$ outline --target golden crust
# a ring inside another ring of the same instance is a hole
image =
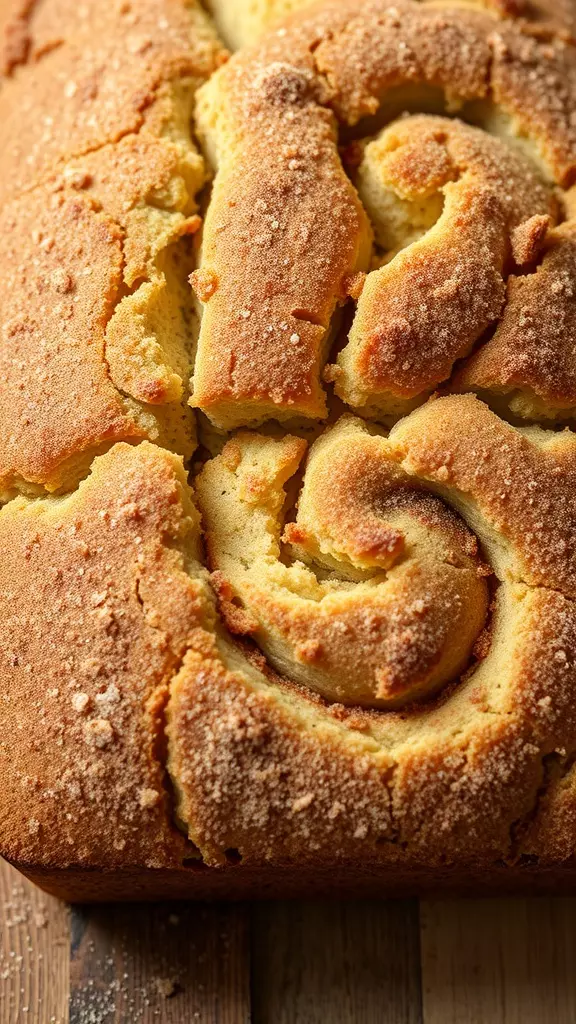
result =
[[[49,180],[49,186],[57,190],[61,187],[73,189],[88,196],[112,218],[122,231],[124,260],[123,275],[126,286],[131,287],[140,279],[154,274],[156,257],[170,244],[186,233],[193,233],[200,226],[195,211],[194,194],[205,181],[205,170],[200,156],[191,148],[184,149],[177,141],[160,140],[142,133],[126,135],[115,144],[106,145],[95,152],[87,153],[69,163],[62,173]]]
[[[175,253],[175,242],[199,229],[194,196],[206,180],[203,162],[191,141],[188,122],[192,93],[223,56],[209,24],[196,5],[174,0],[167,6],[150,0],[136,9],[120,4],[80,6],[59,0],[24,7],[20,15],[28,40],[23,65],[16,67],[0,93],[2,161],[0,208],[3,221],[0,266],[11,287],[3,292],[3,439],[0,445],[0,492],[68,489],[85,473],[94,454],[120,439],[148,438],[190,457],[195,445],[195,429],[186,401],[195,329],[184,288],[189,269],[185,249]]]
[[[336,123],[350,126],[383,110],[400,87],[417,86],[426,102],[440,90],[453,110],[467,101],[491,101],[508,117],[508,133],[528,137],[558,184],[570,183],[576,169],[576,135],[571,114],[576,94],[576,62],[572,49],[556,37],[540,39],[480,11],[401,2],[385,9],[377,0],[323,4],[295,17],[252,49],[239,53],[202,88],[197,111],[201,140],[218,169],[203,238],[201,268],[193,283],[204,306],[194,378],[193,402],[220,428],[325,414],[318,374],[326,353],[329,323],[337,306],[350,294],[347,282],[368,264],[369,229],[336,152]],[[447,198],[444,216],[426,237],[367,278],[352,332],[352,346],[373,353],[371,365],[345,351],[334,379],[340,380],[340,394],[365,412],[396,416],[427,396],[500,313],[510,255],[529,257],[537,252],[538,235],[532,235],[532,249],[519,229],[523,222],[555,213],[551,196],[527,160],[504,143],[458,123],[419,119],[410,138],[408,125],[389,129],[395,146],[404,132],[413,167],[415,146],[421,173],[431,160],[430,181],[422,172],[421,190],[441,189]],[[389,175],[394,189],[413,200],[420,194],[414,181],[411,189],[397,153],[391,152]],[[421,341],[431,330],[423,306],[437,330],[427,362]],[[379,303],[386,281],[390,299]],[[399,316],[389,316],[394,303],[401,309]],[[383,340],[379,314],[387,325]],[[423,130],[421,146],[414,136]]]
[[[261,33],[275,24],[289,13],[312,6],[314,0],[236,0],[232,4],[224,0],[208,0],[207,5],[213,15],[227,43],[235,49],[254,42]],[[433,0],[435,7],[487,9],[504,18],[524,19],[540,31],[552,31],[563,33],[569,38],[576,34],[576,15],[573,0]]]
[[[344,302],[346,277],[366,265],[370,237],[368,223],[353,188],[342,169],[336,147],[335,125],[329,113],[319,108],[313,78],[304,60],[299,68],[295,54],[287,61],[237,69],[219,82],[216,103],[208,90],[201,106],[201,133],[208,132],[207,120],[218,120],[220,164],[203,232],[201,274],[210,275],[213,285],[208,298],[198,289],[205,302],[193,383],[193,405],[205,411],[218,426],[228,429],[240,422],[258,422],[275,415],[283,419],[299,415],[320,418],[327,412],[319,379],[327,333],[335,305],[334,284]],[[242,105],[246,115],[237,127],[238,90],[249,77],[251,85]],[[264,134],[258,129],[263,120],[268,124]]]
[[[533,419],[572,419],[576,413],[576,354],[573,340],[576,333],[576,223],[568,222],[551,231],[546,238],[542,260],[532,274],[510,278],[507,285],[507,301],[500,323],[491,339],[469,358],[453,380],[454,387],[461,391],[501,394],[513,413]]]
[[[528,587],[521,579],[531,545],[501,517],[503,498],[496,485],[501,473],[512,474],[524,508],[526,532],[531,533],[525,510],[533,495],[536,514],[548,515],[548,493],[561,502],[565,468],[576,456],[574,435],[525,438],[471,397],[439,399],[408,418],[394,430],[389,444],[417,485],[436,479],[440,447],[451,477],[439,472],[442,493],[472,521],[499,579],[488,642],[459,684],[439,702],[404,708],[401,714],[363,711],[313,699],[309,691],[264,672],[256,659],[252,667],[218,640],[219,658],[188,656],[174,682],[168,710],[169,766],[176,783],[179,817],[209,863],[224,863],[227,849],[251,862],[370,860],[477,863],[500,858],[513,862],[524,854],[549,759],[573,749],[576,725],[571,697],[574,680],[575,607],[571,595],[574,572],[563,573],[559,550],[572,550],[564,516],[549,524],[549,537]],[[259,522],[269,508],[280,509],[283,481],[300,454],[293,439],[282,457],[284,469],[275,474],[270,446],[285,443],[261,437],[261,452],[242,434],[215,460],[219,480],[202,477],[198,494],[206,518],[210,553],[224,567],[219,584],[232,578],[231,595],[240,595],[247,614],[259,616],[260,608],[249,583],[235,587],[232,533],[215,540],[214,505],[206,511],[206,495],[227,488],[224,468],[243,475],[244,494],[254,504],[252,537],[243,534],[241,502],[236,503],[239,541],[248,568],[262,558]],[[516,444],[533,448],[530,472],[516,457]],[[477,448],[454,430],[454,423],[469,423]],[[277,568],[270,567],[266,584],[276,600]],[[496,462],[485,469],[482,457],[487,440]],[[304,518],[311,516],[306,477],[303,494]],[[534,485],[536,467],[546,476],[546,486]],[[314,453],[308,466],[314,483]],[[493,504],[486,499],[490,479]],[[266,649],[271,639],[256,637]],[[451,539],[455,520],[448,518]],[[227,522],[225,498],[221,517]]]
[[[414,116],[392,124],[367,147],[359,171],[361,196],[363,177],[372,176],[372,201],[377,207],[380,189],[409,203],[428,202],[441,194],[444,208],[435,224],[382,268],[368,275],[346,345],[334,370],[337,394],[350,405],[392,415],[410,406],[410,401],[430,393],[439,383],[449,377],[456,360],[468,355],[475,343],[499,316],[505,299],[504,269],[512,254],[517,263],[529,262],[555,210],[553,197],[529,163],[502,141],[480,130],[446,118]],[[531,225],[536,237],[527,233]]]
[[[576,404],[571,354],[574,228],[571,184],[576,173],[574,5],[498,0],[460,4],[335,0],[304,11],[215,73],[199,93],[198,130],[216,175],[202,236],[195,197],[208,176],[190,137],[189,118],[196,89],[225,58],[205,17],[189,0],[144,0],[138,5],[16,0],[5,8],[7,80],[0,95],[2,158],[0,261],[3,273],[0,420],[0,473],[7,503],[0,513],[0,675],[8,680],[0,707],[0,833],[3,853],[21,863],[92,868],[178,868],[185,862],[389,866],[393,869],[573,860],[576,855],[574,756],[576,749],[576,435],[511,425],[466,390],[481,392],[493,406],[529,420],[572,417]],[[275,424],[222,439],[204,426],[203,467],[196,467],[197,512],[182,462],[195,445],[187,385],[195,332],[187,283],[196,232],[200,261],[190,278],[204,309],[192,400],[220,428],[300,417],[286,433]],[[386,433],[327,403],[320,377],[339,323],[350,324],[358,304],[347,349],[342,335],[326,379],[366,416],[406,417]],[[420,114],[392,120],[412,100],[430,110],[441,92],[452,118]],[[394,324],[404,317],[417,340],[411,359]],[[369,143],[357,139],[377,130],[372,114],[389,125]],[[251,11],[258,21],[274,14],[264,0]],[[422,403],[438,383],[448,394]]]
[[[21,483],[59,488],[69,460],[121,438],[139,439],[143,433],[123,405],[122,399],[108,377],[104,357],[104,330],[121,289],[122,269],[121,236],[112,220],[96,210],[90,201],[73,193],[50,195],[40,188],[19,201],[6,205],[0,213],[0,261],[5,274],[1,300],[3,330],[0,414],[1,427],[0,470],[4,491],[9,492]]]
[[[488,600],[483,568],[477,559],[474,539],[441,502],[416,488],[395,461],[385,439],[368,435],[360,420],[344,419],[315,442],[309,454],[296,519],[282,531],[284,486],[297,471],[304,451],[303,442],[289,436],[279,440],[239,433],[200,474],[197,485],[199,506],[204,520],[209,565],[218,572],[220,592],[226,583],[234,620],[227,619],[233,631],[250,633],[280,672],[334,701],[387,708],[429,694],[457,676],[468,663],[471,649],[485,623]],[[233,602],[241,605],[245,622],[237,623]]]
[[[570,598],[576,597],[576,522],[574,516],[574,496],[576,492],[576,438],[573,432],[552,433],[533,428],[518,430],[500,420],[487,407],[470,396],[456,396],[426,404],[395,427],[389,437],[393,450],[402,456],[402,466],[406,471],[431,482],[459,508],[465,508],[467,519],[490,552],[493,566],[500,578],[515,580],[560,591]]]
[[[211,29],[195,2],[146,0],[136,6],[119,3],[78,5],[71,0],[54,0],[47,4],[29,3],[26,22],[29,41],[25,65],[17,68],[0,93],[0,136],[2,147],[2,198],[30,187],[72,159],[141,130],[159,136],[166,127],[165,85],[190,80],[198,84],[212,72],[220,50]]]
[[[3,614],[0,673],[11,682],[0,707],[0,761],[2,776],[0,811],[3,853],[65,867],[70,862],[97,865],[148,863],[151,867],[174,863],[183,855],[184,843],[169,818],[170,805],[162,764],[162,718],[167,686],[184,652],[187,635],[194,628],[197,588],[182,568],[182,558],[170,545],[185,547],[187,533],[194,529],[193,509],[184,510],[180,500],[186,485],[180,460],[145,443],[134,448],[121,444],[94,462],[91,476],[63,501],[14,499],[0,513],[3,558],[0,573]]]
[[[179,815],[189,822],[190,833],[209,863],[224,863],[227,849],[241,855],[246,862],[336,863],[342,860],[367,863],[378,861],[438,864],[448,861],[481,863],[517,856],[509,835],[516,821],[531,813],[541,779],[541,762],[532,730],[524,728],[515,714],[490,714],[477,709],[472,686],[463,697],[461,730],[457,738],[440,710],[435,727],[424,728],[420,714],[403,725],[388,718],[386,730],[377,731],[372,719],[312,705],[305,697],[269,684],[223,675],[221,670],[187,660],[175,684],[169,713],[172,769],[180,784]],[[538,594],[524,621],[530,644],[527,653],[547,660],[550,652],[533,632],[538,615],[549,610]],[[543,687],[527,660],[515,680],[546,707],[551,674]],[[565,621],[561,600],[550,594],[550,600],[556,604],[564,642],[571,642],[575,631],[571,612]],[[211,750],[209,762],[201,753]]]

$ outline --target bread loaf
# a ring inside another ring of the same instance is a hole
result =
[[[323,0],[319,3],[211,1],[208,15],[192,0],[92,3],[12,1],[3,12],[5,78],[0,92],[2,325],[0,391],[0,678],[0,851],[43,885],[68,898],[233,894],[342,887],[361,892],[443,885],[559,887],[572,881],[576,852],[576,361],[573,340],[576,323],[576,8],[573,3]]]

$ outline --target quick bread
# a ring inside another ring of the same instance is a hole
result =
[[[74,5],[67,0],[15,3],[3,14],[5,78],[0,92],[2,324],[0,394],[0,679],[0,851],[42,885],[69,898],[235,895],[343,887],[357,892],[458,885],[556,888],[573,882],[576,853],[576,367],[575,356],[576,8],[573,4],[364,0],[275,3],[173,0]]]

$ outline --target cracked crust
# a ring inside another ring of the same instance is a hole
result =
[[[91,476],[64,501],[15,499],[0,512],[3,551],[2,592],[6,615],[1,654],[12,683],[2,702],[2,768],[5,781],[1,814],[4,852],[13,859],[50,865],[168,865],[195,855],[169,823],[170,798],[163,775],[163,715],[167,722],[168,764],[176,794],[178,817],[208,864],[223,863],[230,848],[253,863],[346,861],[438,864],[447,859],[478,864],[509,855],[514,822],[528,817],[541,785],[543,756],[575,743],[572,652],[576,639],[573,603],[554,591],[510,583],[496,605],[493,651],[446,701],[388,716],[325,702],[266,670],[261,657],[235,649],[218,626],[207,576],[199,563],[199,525],[179,459],[145,443],[135,448],[121,444],[95,462]],[[26,793],[15,815],[14,792]],[[36,615],[38,599],[51,614]]]
[[[576,133],[571,112],[576,98],[576,61],[572,48],[558,38],[538,38],[517,24],[474,9],[401,2],[391,7],[375,0],[333,2],[295,16],[252,48],[239,53],[200,90],[197,110],[200,138],[217,171],[203,236],[201,267],[191,280],[204,306],[191,400],[221,429],[301,416],[316,418],[327,415],[320,379],[336,311],[356,291],[349,283],[369,267],[372,238],[367,219],[340,161],[336,133],[384,112],[395,96],[416,92],[416,104],[427,106],[443,94],[447,110],[458,111],[465,103],[482,112],[488,130],[502,133],[502,140],[455,122],[414,118],[414,129],[401,123],[386,130],[392,148],[385,188],[392,196],[415,204],[435,190],[445,196],[444,214],[423,238],[402,250],[386,266],[369,274],[359,298],[350,347],[363,349],[354,361],[346,348],[329,380],[336,380],[338,393],[366,414],[395,418],[422,402],[499,315],[505,296],[504,280],[514,259],[534,258],[555,202],[541,178],[545,172],[556,185],[570,184],[576,171]],[[404,133],[412,170],[418,157],[419,181],[410,180],[397,151]],[[433,331],[433,344],[421,344]]]
[[[192,282],[205,309],[192,399],[220,428],[303,415],[314,422],[233,434],[223,446],[210,428],[196,485],[198,510],[179,454],[189,459],[195,443],[187,388],[195,329],[187,283],[199,217],[195,198],[208,175],[188,125],[196,91],[225,58],[207,18],[190,0],[73,4],[68,0],[14,0],[3,8],[6,80],[0,93],[1,221],[0,473],[8,502],[0,512],[0,677],[10,680],[0,700],[0,834],[3,853],[19,864],[120,872],[145,867],[148,892],[162,868],[170,875],[243,862],[265,880],[286,865],[325,871],[337,865],[390,874],[491,871],[500,862],[515,879],[518,864],[576,864],[574,753],[576,749],[576,442],[574,432],[512,427],[472,395],[452,394],[422,404],[389,433],[331,408],[328,429],[316,422],[327,413],[320,377],[342,305],[365,309],[375,280],[396,275],[403,316],[423,302],[415,281],[405,292],[406,262],[442,231],[450,272],[429,274],[437,305],[417,348],[431,355],[434,328],[450,331],[459,301],[469,322],[442,372],[420,381],[410,400],[418,404],[480,337],[482,343],[450,379],[449,388],[473,389],[530,420],[570,417],[576,405],[569,349],[575,274],[572,182],[575,172],[573,4],[503,0],[462,4],[335,0],[298,15],[211,77],[200,93],[197,124],[209,159],[219,165]],[[357,120],[408,103],[406,85],[426,107],[443,90],[449,109],[476,122],[420,114],[392,124],[369,146],[353,137]],[[274,14],[274,3],[236,4],[260,21]],[[466,288],[453,267],[469,262]],[[483,310],[471,324],[472,292]]]
[[[471,397],[441,399],[409,417],[392,434],[389,447],[417,487],[436,478],[439,450],[451,474],[439,473],[441,493],[473,523],[499,579],[487,641],[460,682],[435,703],[405,706],[401,712],[384,714],[314,699],[308,685],[299,687],[269,672],[261,656],[252,656],[252,669],[218,637],[219,658],[188,656],[173,683],[168,708],[169,767],[176,786],[179,816],[208,863],[223,863],[228,848],[248,862],[348,862],[490,863],[498,858],[513,863],[526,852],[523,840],[538,819],[546,760],[552,755],[561,761],[574,746],[576,725],[572,696],[575,676],[576,611],[572,596],[573,573],[565,573],[561,550],[574,550],[574,515],[549,524],[549,537],[529,586],[524,582],[531,523],[526,522],[527,539],[507,525],[503,508],[513,517],[515,509],[491,486],[492,504],[485,498],[490,481],[511,473],[525,510],[532,499],[535,515],[547,515],[547,502],[574,491],[566,474],[573,472],[576,449],[573,435],[524,438]],[[282,478],[272,468],[269,439],[262,438],[260,450],[242,434],[215,460],[213,475],[199,482],[199,498],[207,526],[209,551],[220,572],[219,588],[228,599],[241,597],[245,615],[261,615],[252,581],[238,583],[232,535],[218,535],[227,522],[225,501],[219,521],[205,495],[230,491],[230,466],[243,480],[244,501],[253,502],[251,535],[243,534],[241,500],[238,504],[239,547],[254,576],[262,555],[269,560],[265,588],[280,607],[279,575],[261,546],[259,520],[272,509],[266,490],[282,491]],[[301,500],[308,532],[311,514],[320,544],[325,489],[320,488],[313,505],[306,488],[315,485],[315,455],[311,455]],[[454,428],[465,421],[478,439],[476,451],[467,436]],[[532,448],[517,461],[516,443]],[[487,465],[482,457],[485,443],[495,462]],[[449,533],[454,543],[455,521],[449,517]],[[346,561],[339,552],[340,571],[346,573]],[[255,632],[264,649],[272,643]],[[479,477],[471,470],[484,461]]]
[[[367,275],[347,343],[332,370],[336,393],[349,405],[378,416],[395,415],[407,411],[449,376],[456,361],[467,354],[501,313],[504,304],[506,268],[511,259],[520,266],[532,262],[557,208],[550,188],[543,183],[532,165],[503,141],[454,119],[413,116],[392,124],[367,145],[357,177],[361,198],[368,194],[370,206],[383,209],[383,222],[393,221],[396,203],[403,212],[420,204],[424,210],[433,203],[431,225],[409,245],[402,239],[397,253],[383,267]],[[380,238],[384,249],[394,250],[394,239]]]
[[[560,591],[572,599],[576,598],[576,435],[568,430],[558,433],[532,428],[517,429],[502,421],[482,403],[469,395],[452,397],[430,402],[396,425],[389,437],[394,452],[402,458],[402,468],[409,473],[434,485],[435,490],[461,510],[490,555],[491,564],[499,577]]]
[[[189,457],[195,448],[194,420],[186,402],[196,325],[185,282],[190,271],[190,246],[176,244],[199,228],[195,196],[207,178],[203,161],[192,143],[188,121],[193,93],[224,55],[206,19],[194,3],[174,0],[167,5],[150,0],[136,8],[124,3],[78,5],[58,0],[22,7],[28,39],[25,55],[0,92],[2,163],[0,205],[3,224],[0,265],[11,286],[3,292],[3,439],[0,445],[1,493],[69,489],[85,474],[93,456],[117,440],[147,438]]]
[[[576,352],[573,340],[576,334],[576,222],[568,221],[547,234],[541,262],[534,272],[521,276],[512,276],[507,282],[507,300],[503,315],[491,339],[469,358],[453,379],[452,384],[458,391],[473,391],[481,395],[501,395],[513,414],[532,420],[572,420],[576,414]]]
[[[429,695],[460,674],[485,623],[489,596],[474,537],[443,503],[417,487],[402,470],[384,438],[369,435],[360,420],[344,418],[312,445],[306,464],[296,519],[283,529],[284,487],[296,474],[306,446],[290,435],[278,440],[240,432],[225,446],[222,455],[208,464],[197,479],[198,500],[205,528],[208,561],[230,593],[225,606],[235,615],[234,601],[242,607],[245,624],[227,618],[232,632],[249,633],[280,672],[336,702],[373,707],[394,707]]]
[[[170,820],[170,805],[162,762],[162,719],[167,686],[185,651],[188,634],[194,629],[198,588],[184,571],[180,551],[194,535],[197,517],[186,496],[186,479],[179,459],[145,443],[134,448],[121,444],[94,462],[89,478],[69,497],[29,502],[19,497],[0,510],[1,561],[0,586],[3,614],[0,675],[11,680],[0,710],[1,830],[4,854],[63,867],[72,862],[95,865],[145,864],[158,867],[177,863],[184,854],[184,842]]]
[[[2,198],[33,186],[69,161],[139,131],[158,137],[171,134],[170,91],[180,82],[198,85],[210,74],[222,52],[209,23],[194,0],[170,0],[163,4],[150,0],[134,5],[113,0],[106,4],[77,4],[70,0],[21,4],[27,9],[26,28],[29,41],[24,64],[15,68],[0,92],[0,133],[2,157]]]
[[[65,191],[51,196],[41,188],[5,206],[0,213],[0,257],[5,283],[0,301],[2,320],[0,426],[0,475],[5,493],[24,485],[55,489],[67,483],[68,466],[74,479],[76,459],[118,439],[140,439],[144,433],[128,412],[109,377],[104,357],[105,329],[120,292],[123,266],[121,235],[113,221],[82,196]]]
[[[86,471],[94,455],[117,441],[151,438],[189,457],[194,447],[194,429],[189,409],[178,401],[180,394],[148,393],[138,383],[149,386],[169,375],[160,353],[154,378],[149,372],[155,353],[148,350],[165,331],[173,331],[173,348],[185,332],[173,304],[179,293],[174,286],[168,296],[164,274],[129,297],[124,299],[122,233],[113,219],[101,211],[91,198],[74,190],[38,188],[0,210],[0,264],[4,269],[5,287],[0,298],[2,341],[0,348],[0,491],[4,499],[19,490],[30,493],[70,489]],[[188,364],[185,347],[171,361],[185,378]],[[142,402],[174,400],[172,406],[146,408]],[[129,331],[125,323],[125,312],[132,312]],[[137,367],[141,376],[133,382]]]

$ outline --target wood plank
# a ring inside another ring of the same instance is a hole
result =
[[[418,908],[416,901],[378,901],[332,902],[267,903],[252,907],[252,1024],[293,1024],[298,1021],[314,1024],[420,1024],[421,1020]]]
[[[576,899],[529,899],[441,901],[421,902],[421,936],[424,1024],[542,1024],[546,1021],[556,1024],[573,1024],[576,1020]]]
[[[69,912],[65,905],[41,892],[0,858],[0,1024],[68,1024],[69,949]]]
[[[197,1020],[206,1024],[247,1024],[250,1018],[249,999],[249,955],[248,912],[242,905],[165,904],[93,906],[73,909],[72,915],[70,1024],[155,1024],[193,1024]]]

